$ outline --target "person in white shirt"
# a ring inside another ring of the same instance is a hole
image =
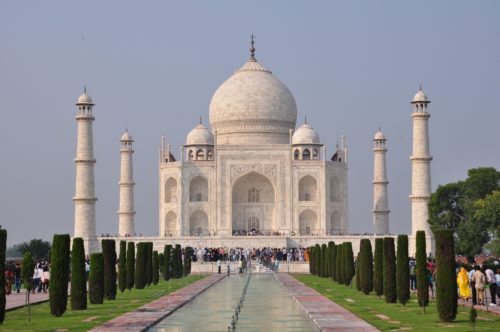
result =
[[[496,287],[497,287],[496,283],[496,279],[493,270],[488,266],[485,271],[486,278],[489,285],[490,292],[491,296],[491,301],[490,306],[496,306]]]

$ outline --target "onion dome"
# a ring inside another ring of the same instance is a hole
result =
[[[320,144],[320,138],[318,134],[316,132],[309,124],[305,123],[303,125],[296,130],[292,137],[292,144],[295,145],[299,145],[305,144],[309,145],[314,144]]]
[[[214,139],[212,134],[207,127],[200,123],[200,124],[195,127],[191,131],[187,136],[186,145],[213,145],[214,143]]]
[[[386,140],[384,133],[379,129],[374,136],[374,139],[372,140]]]
[[[90,96],[87,94],[86,89],[87,88],[84,88],[84,92],[80,95],[76,104],[77,105],[94,105],[92,100]]]
[[[413,99],[412,103],[426,103],[430,102],[427,97],[423,90],[420,88],[418,92],[415,95]]]
[[[289,139],[289,130],[295,128],[297,112],[297,106],[294,98],[287,86],[274,76],[257,61],[254,56],[254,49],[252,43],[251,58],[238,70],[223,83],[218,88],[211,99],[209,116],[211,126],[217,134],[217,144],[287,144]]]
[[[133,141],[132,136],[128,131],[127,129],[122,135],[121,138],[120,142],[121,141]]]

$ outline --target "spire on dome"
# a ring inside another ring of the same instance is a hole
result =
[[[251,37],[251,41],[250,56],[250,60],[255,61],[256,61],[255,54],[255,50],[256,50],[254,46],[254,35],[252,32]]]
[[[202,117],[200,116],[199,120],[199,124],[202,125]]]
[[[307,116],[305,116],[304,119],[304,124],[307,124]]]

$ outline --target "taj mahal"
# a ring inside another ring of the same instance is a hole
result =
[[[201,120],[188,134],[178,156],[174,155],[171,145],[162,136],[159,154],[159,188],[158,235],[153,237],[138,237],[135,232],[134,221],[133,137],[127,130],[121,137],[121,173],[119,181],[120,193],[118,212],[118,240],[154,242],[155,250],[161,250],[165,244],[179,244],[197,247],[205,246],[246,247],[304,247],[318,243],[352,241],[355,252],[360,238],[374,238],[389,235],[389,219],[388,180],[385,157],[387,150],[385,135],[379,130],[374,136],[373,231],[370,236],[350,235],[348,213],[348,145],[344,136],[331,152],[327,152],[327,144],[307,121],[297,124],[297,107],[294,97],[288,88],[256,59],[254,41],[252,37],[249,59],[217,88],[209,103],[209,125],[204,125]],[[76,103],[78,131],[77,135],[75,208],[74,237],[83,237],[87,253],[99,250],[99,239],[96,234],[94,166],[92,123],[94,119],[92,99],[85,90]],[[412,192],[410,198],[412,205],[412,238],[418,230],[425,230],[428,235],[428,248],[433,248],[432,237],[427,221],[428,215],[427,204],[431,195],[428,120],[430,116],[427,107],[430,102],[421,88],[412,100],[413,114]]]

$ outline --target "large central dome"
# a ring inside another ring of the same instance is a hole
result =
[[[260,65],[253,56],[217,89],[211,100],[209,117],[213,130],[217,132],[217,144],[289,144],[289,130],[295,128],[297,112],[295,100],[289,89],[269,71]]]

